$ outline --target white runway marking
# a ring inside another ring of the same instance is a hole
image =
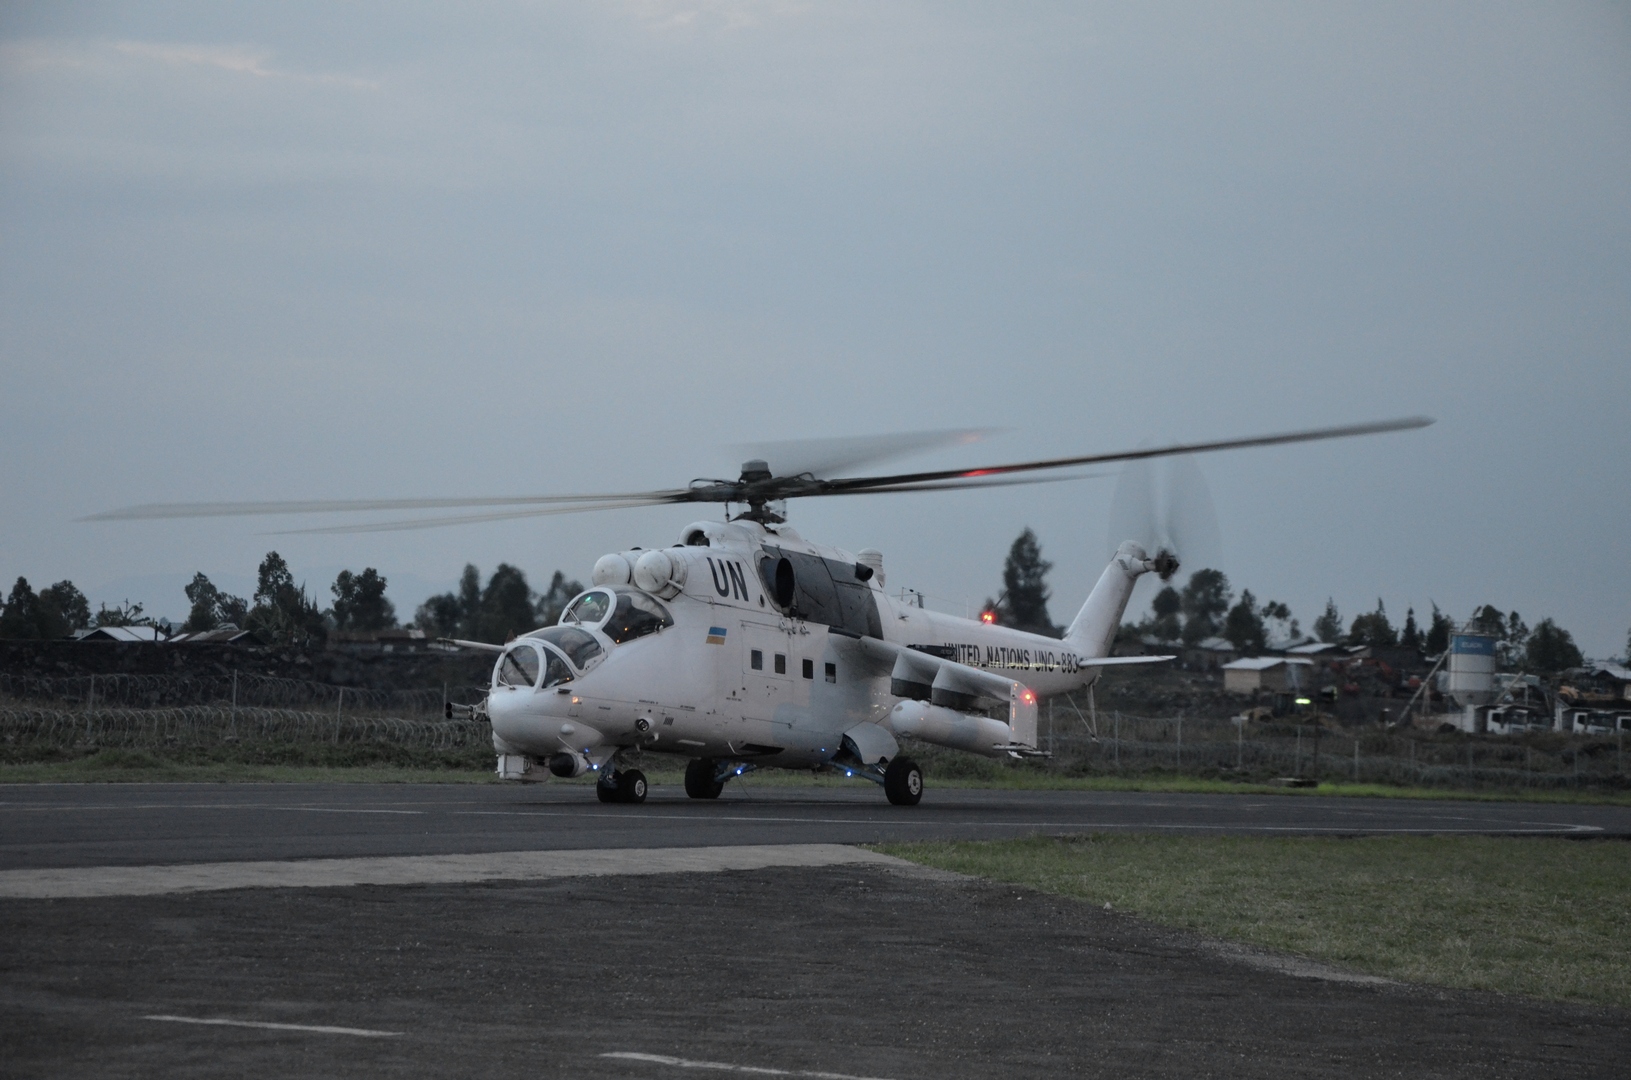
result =
[[[611,1052],[598,1055],[603,1058],[645,1062],[681,1068],[742,1073],[748,1074],[816,1078],[820,1080],[885,1080],[885,1078],[869,1077],[831,1072],[784,1069],[685,1059],[668,1056],[634,1052]]]
[[[198,1018],[167,1015],[146,1015],[143,1019],[159,1021],[211,1026],[223,1026],[285,1031],[293,1031],[348,1035],[363,1037],[397,1037],[404,1033],[399,1032],[321,1025],[307,1025],[212,1018]]]
[[[0,803],[0,808],[29,812],[92,811],[177,810],[266,810],[323,813],[390,815],[423,815],[430,812],[425,810],[328,807],[311,805],[244,803],[108,804],[73,804],[69,805]]]
[[[818,867],[862,863],[905,866],[900,860],[863,849],[833,844],[798,844],[680,848],[518,851],[468,855],[441,855],[212,863],[148,866],[11,870],[0,872],[0,898],[41,899],[156,895],[247,888],[333,887],[364,885],[407,885],[542,880],[570,877],[754,870],[781,867]]]
[[[1262,825],[1243,822],[1223,822],[1203,824],[1152,822],[1082,822],[1018,820],[1006,821],[902,817],[897,815],[858,819],[716,814],[670,814],[642,812],[639,820],[668,820],[692,823],[731,822],[771,824],[820,824],[875,825],[885,821],[891,825],[934,827],[949,825],[961,827],[1029,829],[1039,828],[1087,831],[1129,830],[1249,833],[1253,832],[1310,834],[1329,833],[1344,835],[1444,834],[1498,835],[1596,833],[1605,831],[1601,826],[1567,823],[1526,822],[1498,823],[1487,826],[1426,826],[1405,828],[1363,824],[1331,826],[1292,825]],[[527,816],[535,818],[627,818],[628,814],[569,811],[532,811]],[[519,811],[448,811],[453,816],[511,816]],[[1457,816],[1447,820],[1462,821],[1473,819]]]

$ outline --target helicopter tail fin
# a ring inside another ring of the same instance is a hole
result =
[[[1132,541],[1122,543],[1066,632],[1064,640],[1082,658],[1108,657],[1137,579],[1144,573],[1159,569],[1156,559],[1151,559],[1140,545]]]

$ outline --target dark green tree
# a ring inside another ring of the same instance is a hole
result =
[[[1503,632],[1503,641],[1509,658],[1516,659],[1525,655],[1531,631],[1514,609],[1508,615],[1507,622]]]
[[[1378,597],[1378,606],[1374,612],[1363,614],[1355,618],[1349,632],[1348,643],[1352,645],[1365,645],[1383,647],[1395,647],[1398,643],[1397,634],[1387,617],[1382,599]]]
[[[1414,616],[1413,607],[1408,607],[1407,612],[1407,618],[1399,636],[1399,646],[1420,652],[1422,646],[1422,635]]]
[[[38,598],[41,621],[41,636],[48,638],[66,637],[74,631],[89,626],[91,619],[88,602],[84,594],[67,579],[41,590]]]
[[[1182,621],[1183,601],[1182,596],[1177,589],[1167,585],[1158,592],[1152,602],[1152,615],[1143,629],[1152,636],[1163,642],[1178,641],[1182,635]]]
[[[1223,625],[1222,619],[1229,608],[1232,594],[1226,576],[1217,569],[1200,569],[1193,574],[1181,593],[1182,607],[1185,617],[1182,639],[1186,644],[1193,645],[1209,637],[1217,636]]]
[[[494,643],[502,643],[537,626],[537,615],[532,595],[523,570],[501,562],[481,594],[481,607],[476,639]]]
[[[549,587],[539,595],[535,607],[538,626],[556,625],[567,603],[584,590],[583,585],[577,581],[567,579],[561,571],[557,570],[553,575]]]
[[[1266,631],[1264,621],[1256,606],[1255,598],[1248,588],[1241,592],[1239,601],[1228,610],[1224,623],[1223,634],[1239,652],[1246,656],[1257,656],[1266,648]]]
[[[1341,617],[1333,599],[1329,597],[1323,613],[1313,623],[1313,632],[1321,643],[1334,644],[1340,641],[1343,632]]]
[[[1033,531],[1027,526],[1012,544],[1004,565],[1003,577],[1005,593],[997,607],[998,620],[1001,624],[1045,636],[1058,637],[1060,632],[1051,621],[1047,607],[1050,596],[1045,579],[1053,564],[1042,558],[1039,544]]]
[[[101,604],[92,624],[98,628],[105,627],[150,626],[154,625],[153,618],[143,615],[144,607],[141,603],[132,604],[126,599],[121,605],[111,608]]]
[[[394,605],[385,595],[388,580],[379,574],[376,569],[370,567],[355,575],[348,570],[342,570],[330,588],[335,599],[330,612],[337,628],[343,631],[374,632],[395,627],[397,623]]]
[[[1453,621],[1433,603],[1430,625],[1425,638],[1424,651],[1429,656],[1440,655],[1448,649],[1451,635],[1454,629]]]
[[[415,612],[415,625],[432,636],[474,639],[479,631],[482,592],[479,570],[471,563],[464,567],[457,590],[429,597]]]
[[[198,572],[191,583],[183,588],[190,604],[189,616],[182,628],[187,632],[203,632],[228,623],[241,629],[247,621],[249,605],[243,598],[222,592],[202,572]]]
[[[1548,618],[1541,621],[1527,637],[1525,655],[1526,666],[1537,672],[1557,672],[1582,665],[1584,661],[1581,652],[1574,642],[1570,633],[1555,624],[1552,619]]]
[[[457,596],[451,592],[432,596],[419,606],[415,612],[414,625],[431,637],[456,637],[460,635],[461,612]]]
[[[0,637],[11,639],[29,639],[37,636],[38,611],[38,599],[27,579],[20,576],[14,584],[0,613]]]
[[[1261,608],[1259,613],[1264,625],[1265,646],[1277,642],[1295,644],[1300,642],[1301,632],[1298,621],[1293,617],[1289,606],[1282,602],[1268,601]]]
[[[276,551],[268,553],[259,568],[255,604],[246,618],[246,626],[271,643],[304,646],[322,642],[326,637],[326,628],[321,610],[307,594],[303,586],[295,583],[285,561]]]
[[[1469,632],[1480,634],[1502,639],[1506,633],[1507,617],[1503,612],[1491,605],[1486,604],[1476,609],[1467,626]]]
[[[83,595],[70,581],[64,580],[35,593],[26,578],[18,577],[0,613],[0,637],[23,639],[53,639],[65,637],[90,623],[89,604]]]

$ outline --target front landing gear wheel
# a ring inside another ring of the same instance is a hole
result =
[[[612,803],[621,801],[621,792],[618,777],[615,773],[603,772],[595,786],[598,800],[603,803]]]
[[[711,758],[692,759],[687,765],[684,783],[686,794],[693,799],[716,799],[723,790],[723,782],[716,780],[717,763]]]
[[[922,770],[916,763],[907,758],[897,757],[886,768],[884,782],[886,795],[890,804],[909,806],[918,804],[922,797],[924,782]]]
[[[628,803],[639,804],[646,800],[648,784],[645,775],[640,770],[627,770],[617,773],[617,783],[618,801]]]

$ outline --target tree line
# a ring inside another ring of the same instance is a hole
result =
[[[331,602],[325,608],[293,575],[283,557],[273,550],[259,563],[256,592],[248,599],[224,592],[199,571],[184,588],[190,611],[179,632],[202,632],[228,626],[250,631],[267,644],[306,646],[322,644],[332,632],[374,633],[399,627],[395,606],[386,595],[388,579],[371,566],[357,572],[342,570],[330,586]],[[558,619],[565,605],[584,588],[557,570],[543,593],[534,593],[521,569],[502,562],[484,584],[476,566],[466,565],[456,590],[431,597],[417,609],[410,625],[433,637],[453,637],[497,643]],[[167,633],[173,628],[144,614],[142,604],[101,605],[94,614],[82,592],[67,579],[36,592],[24,577],[18,578],[0,608],[0,639],[59,639],[84,629],[123,626],[156,626]]]
[[[1309,641],[1413,649],[1431,657],[1446,650],[1457,624],[1433,602],[1425,627],[1409,607],[1403,625],[1395,629],[1379,597],[1375,610],[1357,615],[1347,626],[1331,598],[1306,635],[1286,603],[1259,600],[1246,588],[1236,598],[1224,572],[1206,567],[1193,573],[1181,589],[1169,584],[1154,597],[1148,617],[1122,626],[1122,639],[1153,638],[1157,643],[1194,645],[1219,636],[1244,656]],[[268,644],[321,644],[330,632],[377,632],[399,627],[396,609],[386,595],[387,579],[371,566],[358,573],[342,569],[330,587],[332,602],[325,608],[293,576],[282,556],[271,550],[258,567],[256,591],[250,600],[223,592],[200,571],[184,589],[190,607],[182,632],[206,631],[229,625],[251,631]],[[532,590],[523,570],[502,562],[484,583],[477,567],[467,563],[455,590],[430,597],[416,609],[411,625],[428,635],[500,643],[534,628],[555,623],[565,605],[584,588],[557,570],[542,593]],[[83,593],[66,579],[36,591],[20,576],[0,607],[0,639],[59,639],[89,627],[156,625],[139,604],[101,605],[93,614]],[[984,603],[982,618],[1056,639],[1064,632],[1049,617],[1047,575],[1052,569],[1033,530],[1025,528],[1012,544],[1003,567],[1003,594]],[[1477,607],[1466,625],[1470,631],[1494,636],[1504,662],[1548,673],[1582,665],[1583,658],[1570,633],[1548,617],[1530,629],[1517,611],[1504,612],[1488,604]],[[1631,663],[1631,635],[1628,631],[1627,658]]]
[[[1224,572],[1207,567],[1194,572],[1181,588],[1168,584],[1153,598],[1150,614],[1141,621],[1122,625],[1121,640],[1151,639],[1163,645],[1196,645],[1210,638],[1222,638],[1244,657],[1308,642],[1416,650],[1427,657],[1444,653],[1458,624],[1434,603],[1424,626],[1410,607],[1401,626],[1394,626],[1380,597],[1374,611],[1360,613],[1347,625],[1331,598],[1306,635],[1286,603],[1270,600],[1262,602],[1247,588],[1236,597]],[[1051,594],[1045,579],[1053,564],[1044,559],[1035,533],[1027,527],[1012,544],[1003,568],[1004,593],[985,602],[983,619],[1056,638],[1063,634],[1047,612]],[[1468,631],[1494,636],[1503,662],[1537,671],[1555,672],[1583,665],[1583,657],[1569,632],[1547,617],[1530,630],[1517,611],[1504,612],[1488,604],[1477,607],[1465,626]],[[1631,663],[1631,635],[1628,631],[1627,656]]]

